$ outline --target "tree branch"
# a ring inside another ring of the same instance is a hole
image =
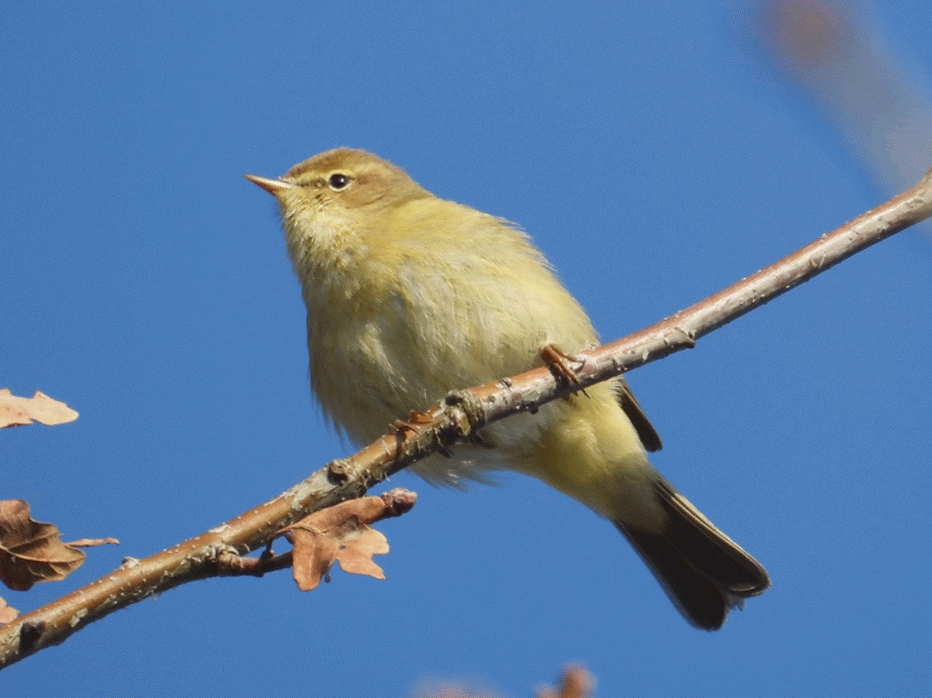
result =
[[[230,573],[229,557],[233,550],[242,555],[266,545],[276,532],[314,511],[364,494],[369,488],[412,463],[475,433],[481,426],[519,412],[534,411],[544,403],[694,345],[696,340],[868,247],[932,215],[932,169],[919,184],[772,265],[694,305],[630,336],[579,354],[578,383],[559,382],[546,367],[486,385],[451,393],[439,404],[417,417],[417,423],[391,432],[349,458],[333,461],[279,496],[211,530],[143,560],[129,559],[116,571],[49,604],[24,615],[0,629],[0,669],[47,647],[60,643],[86,625],[130,604],[190,581]]]

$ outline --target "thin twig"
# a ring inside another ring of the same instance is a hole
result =
[[[192,580],[230,574],[229,555],[233,552],[242,555],[266,545],[276,532],[312,512],[362,494],[388,476],[426,456],[474,433],[484,425],[519,412],[536,410],[541,404],[694,345],[697,339],[782,294],[858,252],[932,215],[932,170],[919,184],[778,262],[712,296],[652,326],[624,338],[579,354],[578,384],[558,383],[548,369],[540,368],[512,378],[453,393],[418,419],[417,424],[385,435],[350,458],[334,461],[277,497],[209,531],[148,558],[128,561],[114,572],[0,628],[0,669],[48,646],[61,643],[79,629],[119,609]]]

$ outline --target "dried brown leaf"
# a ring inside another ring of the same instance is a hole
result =
[[[398,515],[410,509],[416,498],[414,493],[394,490],[381,497],[368,497],[346,501],[314,513],[282,531],[293,545],[293,575],[300,589],[305,592],[316,588],[335,561],[347,573],[368,575],[378,579],[385,579],[384,571],[372,560],[372,555],[389,553],[389,546],[385,536],[367,525],[383,518]],[[403,500],[406,506],[398,508],[398,500]]]
[[[380,532],[365,525],[361,525],[359,529],[350,540],[344,540],[336,556],[341,568],[348,573],[366,575],[382,580],[386,579],[384,572],[371,558],[376,554],[387,554],[389,550],[389,545],[386,537]]]
[[[25,591],[37,582],[61,580],[81,565],[86,557],[84,553],[61,542],[59,531],[53,524],[38,522],[31,518],[28,504],[21,500],[1,500],[0,505],[0,581],[13,590]]]
[[[18,610],[8,605],[4,599],[0,598],[0,624],[6,624],[16,619],[19,614]]]
[[[319,532],[300,527],[295,527],[285,534],[294,547],[293,554],[293,577],[301,591],[309,591],[314,589],[319,585],[321,578],[327,574],[339,550],[339,543],[334,539]]]
[[[79,414],[64,403],[53,399],[37,390],[32,398],[14,397],[8,389],[0,389],[0,428],[12,426],[29,425],[35,421],[47,425],[54,425],[66,423],[76,420]]]

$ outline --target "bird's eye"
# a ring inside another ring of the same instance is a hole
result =
[[[350,181],[349,177],[340,173],[336,173],[329,176],[328,183],[331,188],[335,190],[340,190],[346,187]]]

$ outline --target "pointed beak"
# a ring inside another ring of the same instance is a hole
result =
[[[255,184],[271,194],[276,195],[283,191],[293,188],[295,185],[279,180],[275,180],[248,174],[244,174],[244,178]]]

